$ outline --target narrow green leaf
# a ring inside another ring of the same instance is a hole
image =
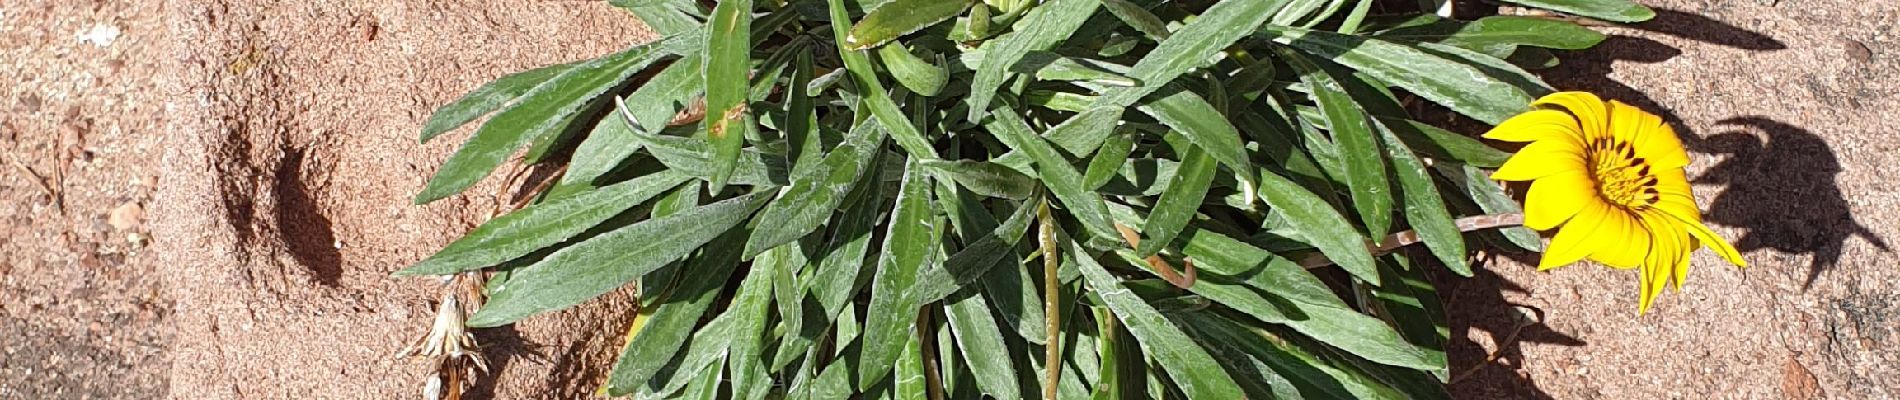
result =
[[[1590,48],[1604,40],[1605,35],[1572,22],[1543,18],[1516,16],[1491,16],[1468,22],[1449,20],[1439,20],[1432,23],[1402,27],[1381,32],[1375,35],[1382,38],[1415,41],[1428,41],[1477,51],[1492,55],[1505,55],[1518,46],[1533,46],[1555,49],[1578,50]]]
[[[925,375],[925,369],[922,346],[922,331],[917,334],[909,335],[903,346],[903,350],[894,367],[895,388],[895,398],[899,400],[928,400],[929,382]]]
[[[859,182],[848,196],[842,214],[834,225],[825,246],[826,250],[811,280],[809,291],[822,307],[826,321],[832,321],[843,310],[849,308],[849,300],[856,292],[856,283],[861,270],[866,268],[865,257],[872,240],[873,232],[884,203],[883,191],[884,185],[874,182],[881,168],[874,163],[869,173],[861,179],[868,182]]]
[[[974,376],[975,384],[984,393],[996,399],[1018,399],[1022,396],[1016,383],[1017,375],[1001,331],[991,312],[991,307],[977,291],[964,288],[947,300],[945,316],[970,371]]]
[[[1230,371],[1249,373],[1281,379],[1291,384],[1292,388],[1253,388],[1248,395],[1258,397],[1260,392],[1284,393],[1306,398],[1406,398],[1402,393],[1353,368],[1343,368],[1260,328],[1246,326],[1237,321],[1209,312],[1195,312],[1172,315],[1185,325],[1199,343],[1212,349]],[[1286,389],[1294,389],[1293,393],[1286,393]]]
[[[1369,289],[1374,298],[1378,299],[1376,314],[1387,320],[1410,342],[1426,348],[1443,351],[1449,339],[1450,330],[1443,304],[1436,291],[1423,269],[1412,266],[1407,257],[1396,254],[1384,258],[1380,265],[1382,275],[1387,282],[1395,282],[1399,284]],[[1443,374],[1445,370],[1432,371]]]
[[[1096,101],[1095,106],[1127,106],[1149,95],[1188,71],[1211,63],[1222,50],[1252,32],[1284,4],[1286,0],[1226,0],[1211,6],[1163,41],[1133,66],[1128,75],[1144,85],[1112,90]]]
[[[1463,237],[1423,162],[1388,129],[1381,125],[1379,130],[1383,135],[1387,153],[1393,162],[1393,171],[1397,177],[1404,202],[1402,209],[1408,223],[1412,226],[1431,253],[1454,272],[1467,277],[1471,276],[1472,272],[1465,259],[1466,246]]]
[[[1283,59],[1300,72],[1302,80],[1310,88],[1329,129],[1332,142],[1338,150],[1346,184],[1352,194],[1350,199],[1370,235],[1375,238],[1383,237],[1389,231],[1392,221],[1393,197],[1391,191],[1391,183],[1386,174],[1386,164],[1381,153],[1378,136],[1373,130],[1367,115],[1336,78],[1318,67],[1302,55],[1290,50],[1282,49]]]
[[[602,294],[687,254],[743,221],[769,198],[769,193],[755,193],[703,206],[665,217],[652,219],[617,229],[555,252],[536,264],[517,270],[504,288],[466,323],[472,327],[489,327],[507,324],[536,313],[566,308]]]
[[[942,201],[943,208],[949,216],[958,236],[962,238],[978,237],[972,242],[965,242],[964,248],[945,262],[945,271],[952,281],[959,279],[956,272],[969,270],[959,265],[967,265],[980,257],[992,257],[993,261],[978,279],[979,286],[992,306],[1018,334],[1032,343],[1040,343],[1046,335],[1043,330],[1042,301],[1020,259],[1014,256],[1033,216],[1035,207],[1018,207],[1000,229],[994,216],[987,212],[981,202],[967,191],[953,190],[954,201]],[[933,275],[927,275],[919,281],[926,283],[941,280]],[[947,287],[961,288],[964,284],[959,281]],[[1040,199],[1030,198],[1023,204],[1033,204]],[[928,299],[933,298],[926,292],[921,298]]]
[[[1647,7],[1628,0],[1502,0],[1509,3],[1513,3],[1610,21],[1629,23],[1647,21],[1655,16],[1655,12]]]
[[[669,169],[697,178],[710,181],[713,171],[712,159],[714,155],[713,145],[702,139],[662,135],[650,135],[634,134],[634,138],[644,150]],[[741,152],[731,179],[732,184],[760,186],[775,186],[786,185],[785,168],[781,158],[763,155],[755,149],[746,149]]]
[[[876,51],[886,70],[898,83],[915,93],[927,97],[936,96],[948,82],[949,72],[942,57],[936,55],[937,61],[933,63],[913,54],[903,43],[899,42],[891,45],[879,47]],[[943,1],[947,3],[954,3],[957,1]]]
[[[921,160],[938,159],[935,149],[914,123],[905,117],[903,112],[890,97],[880,80],[874,65],[864,52],[840,47],[839,54],[845,66],[857,85],[864,102],[864,106],[889,132],[893,138],[912,158]],[[843,0],[828,0],[830,17],[835,39],[840,43],[846,42],[846,31],[850,21]]]
[[[1035,168],[1050,190],[1075,217],[1083,222],[1084,226],[1091,234],[1106,238],[1120,237],[1109,223],[1106,209],[1099,194],[1087,189],[1082,185],[1083,177],[1051,144],[1032,132],[1028,125],[1017,116],[1017,112],[1002,104],[986,126],[997,139],[1012,148],[1027,153],[1035,162]]]
[[[1125,287],[1076,243],[1070,241],[1065,255],[1076,263],[1089,288],[1107,304],[1140,344],[1143,352],[1153,358],[1189,398],[1218,399],[1238,399],[1244,397],[1238,385],[1201,346],[1195,344],[1181,329],[1170,322],[1144,300]]]
[[[1223,235],[1202,230],[1191,230],[1182,234],[1189,241],[1183,252],[1206,272],[1245,279],[1245,284],[1287,301],[1281,304],[1291,306],[1291,315],[1305,315],[1304,319],[1291,319],[1283,323],[1298,332],[1371,361],[1383,364],[1425,370],[1444,368],[1442,353],[1420,348],[1409,343],[1384,322],[1361,313],[1343,302],[1317,277],[1292,261]]]
[[[686,390],[681,397],[685,400],[718,400],[722,384],[725,380],[724,376],[726,361],[730,361],[729,356],[713,364],[703,371],[686,379],[690,382],[686,386]]]
[[[1138,244],[1136,252],[1142,257],[1154,255],[1171,244],[1176,236],[1190,221],[1200,208],[1214,179],[1217,168],[1211,152],[1202,150],[1200,146],[1187,145],[1176,150],[1183,160],[1180,168],[1171,180],[1168,188],[1157,201],[1142,226],[1142,233],[1147,237]]]
[[[626,97],[600,124],[603,128],[592,133],[577,147],[566,171],[557,187],[583,184],[593,181],[619,165],[625,159],[639,150],[638,142],[631,136],[635,134],[653,134],[659,132],[685,104],[702,92],[701,77],[703,56],[698,53],[690,53],[675,61]]]
[[[1352,228],[1352,224],[1321,198],[1290,180],[1265,170],[1261,175],[1258,191],[1261,198],[1302,231],[1305,241],[1317,248],[1330,259],[1354,276],[1377,285],[1379,281],[1365,237]]]
[[[1380,81],[1396,85],[1421,97],[1488,124],[1495,124],[1527,110],[1532,98],[1520,88],[1494,77],[1475,67],[1443,58],[1415,48],[1379,39],[1294,28],[1268,26],[1262,29],[1262,34],[1273,41],[1290,45],[1312,54],[1352,68]]]
[[[454,101],[437,109],[425,123],[419,141],[425,143],[436,136],[463,125],[504,106],[553,78],[566,72],[578,63],[567,63],[546,66],[504,76],[471,91]]]
[[[674,37],[633,47],[624,51],[579,64],[562,72],[526,94],[512,106],[495,114],[453,155],[446,160],[414,200],[415,204],[425,204],[460,192],[473,185],[494,170],[522,145],[563,127],[565,117],[578,112],[587,104],[624,81],[668,52],[684,46],[680,41],[689,39]]]
[[[921,303],[912,293],[921,271],[934,262],[932,258],[937,252],[938,240],[927,174],[913,161],[906,166],[905,177],[889,221],[877,270],[872,281],[872,293],[866,315],[858,384],[859,390],[867,390],[889,373],[901,350]]]
[[[763,354],[766,331],[766,322],[773,297],[773,286],[774,274],[770,271],[753,270],[748,272],[726,313],[736,315],[737,320],[730,335],[731,344],[729,349],[728,364],[732,368],[733,399],[751,399],[764,396],[770,389],[770,377],[764,375]],[[762,381],[765,385],[757,386]]]
[[[705,368],[716,368],[723,371],[723,366],[738,318],[732,313],[722,313],[694,332],[684,353],[678,355],[644,385],[638,388],[635,398],[641,400],[650,399],[669,398],[692,382],[694,377],[706,375],[717,375],[719,371],[709,371]]]
[[[795,58],[793,75],[786,86],[786,121],[780,130],[786,138],[787,156],[787,164],[792,166],[793,175],[803,175],[803,169],[816,167],[824,155],[821,131],[816,112],[818,106],[817,101],[807,88],[813,82],[816,67],[813,54],[809,51],[798,52]]]
[[[760,214],[760,221],[770,221],[759,226],[745,246],[744,253],[746,258],[750,258],[766,250],[794,240],[816,229],[832,215],[875,158],[873,153],[884,149],[885,131],[873,121],[868,121],[853,128],[845,143],[825,156],[822,164],[807,171],[805,175],[794,177],[790,187]]]
[[[616,396],[630,393],[647,382],[683,348],[700,321],[720,293],[728,278],[738,265],[739,258],[736,252],[711,250],[736,246],[745,240],[744,230],[732,230],[720,235],[698,256],[685,263],[684,268],[691,272],[681,274],[680,282],[656,308],[635,335],[630,338],[613,367],[608,384],[608,392]],[[643,293],[643,297],[652,295]]]
[[[966,189],[984,196],[1018,200],[1027,199],[1036,189],[1037,183],[1034,179],[1008,167],[989,162],[960,160],[956,161],[945,161],[937,160],[920,162],[920,166],[947,177]]]
[[[1102,0],[1102,4],[1114,15],[1126,24],[1157,42],[1163,41],[1169,38],[1171,34],[1163,20],[1144,7],[1126,0]]]
[[[1010,68],[1011,72],[1022,74],[1031,74],[1040,80],[1055,81],[1080,81],[1115,87],[1139,86],[1139,82],[1120,73],[1128,69],[1101,61],[1079,58],[1066,57],[1056,53],[1033,50]]]
[[[1012,251],[1022,239],[1034,214],[1033,207],[1019,207],[1015,213],[1001,225],[970,242],[963,248],[935,267],[921,270],[918,282],[909,292],[919,304],[934,302],[949,296],[959,289],[979,278],[1001,261],[1011,260]],[[983,212],[978,209],[961,212]]]
[[[751,130],[750,113],[745,104],[749,86],[752,9],[752,0],[724,0],[718,2],[708,23],[709,34],[703,75],[706,90],[705,107],[705,138],[714,145],[715,153],[710,191],[719,192],[730,179],[746,135]]]
[[[917,31],[955,17],[960,14],[972,4],[972,0],[888,0],[868,12],[863,19],[853,26],[841,41],[847,50],[863,50],[882,45],[901,36]]]
[[[1108,136],[1099,149],[1095,152],[1085,173],[1083,185],[1085,189],[1094,190],[1099,189],[1118,173],[1129,158],[1128,157],[1135,149],[1135,141],[1131,132],[1119,132]]]
[[[667,171],[649,175],[547,203],[535,204],[490,220],[430,257],[407,269],[396,272],[397,276],[448,274],[491,266],[564,241],[612,217],[641,204],[689,179],[682,175]]]
[[[1079,156],[1090,154],[1111,135],[1122,121],[1123,108],[1098,108],[1084,111],[1052,127],[1043,135],[1045,139],[1071,154]]]
[[[1177,85],[1171,85],[1142,104],[1139,109],[1179,132],[1212,157],[1248,179],[1252,176],[1253,167],[1248,158],[1239,132],[1226,117],[1204,98]]]
[[[990,103],[1005,80],[1007,69],[1015,64],[1030,51],[1047,50],[1071,35],[1096,11],[1100,4],[1097,0],[1050,0],[1032,8],[1014,26],[1014,30],[987,41],[984,47],[986,55],[972,80],[968,99],[970,121],[981,121],[989,111]]]

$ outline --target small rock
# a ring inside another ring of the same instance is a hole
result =
[[[102,48],[111,46],[120,36],[122,32],[118,27],[106,24],[97,24],[87,30],[77,34],[77,40],[83,43],[90,43]]]
[[[1784,363],[1781,386],[1783,398],[1797,400],[1805,400],[1821,398],[1822,393],[1815,376],[1793,356],[1789,356]]]
[[[1872,62],[1873,54],[1872,50],[1862,42],[1851,39],[1840,39],[1849,59],[1862,63]]]
[[[34,113],[40,110],[43,104],[42,98],[32,93],[24,93],[18,99],[19,109],[25,113]]]
[[[128,231],[135,232],[139,230],[145,217],[145,213],[141,205],[135,202],[128,202],[119,206],[111,211],[108,216],[108,223],[115,229],[121,231]]]

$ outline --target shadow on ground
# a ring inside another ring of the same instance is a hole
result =
[[[1535,306],[1514,303],[1504,297],[1506,292],[1529,295],[1526,288],[1483,267],[1474,269],[1474,277],[1439,276],[1435,284],[1453,294],[1444,301],[1457,306],[1448,308],[1452,342],[1445,348],[1451,369],[1449,391],[1454,398],[1485,399],[1552,399],[1552,395],[1539,388],[1531,378],[1518,372],[1524,364],[1523,346],[1528,343],[1562,346],[1586,346],[1586,342],[1570,334],[1559,332],[1544,324],[1543,311]],[[1488,350],[1484,345],[1472,341],[1472,334],[1481,331],[1488,337],[1495,350]]]

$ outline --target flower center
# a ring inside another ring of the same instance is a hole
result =
[[[1627,142],[1608,138],[1595,140],[1591,143],[1589,151],[1593,174],[1600,194],[1611,203],[1633,210],[1641,210],[1653,205],[1659,198],[1659,193],[1656,187],[1657,178],[1651,174],[1650,168],[1645,158],[1637,157],[1633,146]]]

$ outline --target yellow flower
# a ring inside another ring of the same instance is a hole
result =
[[[1704,225],[1683,169],[1690,161],[1677,135],[1657,116],[1618,101],[1606,102],[1587,92],[1562,92],[1546,96],[1533,103],[1534,110],[1509,119],[1485,134],[1485,138],[1513,142],[1529,142],[1492,175],[1493,180],[1532,182],[1525,203],[1525,226],[1542,231],[1557,230],[1538,267],[1541,271],[1589,259],[1619,269],[1641,267],[1639,313],[1646,311],[1668,281],[1673,280],[1678,291],[1688,272],[1690,253],[1704,244],[1737,267],[1747,265],[1734,248]]]

